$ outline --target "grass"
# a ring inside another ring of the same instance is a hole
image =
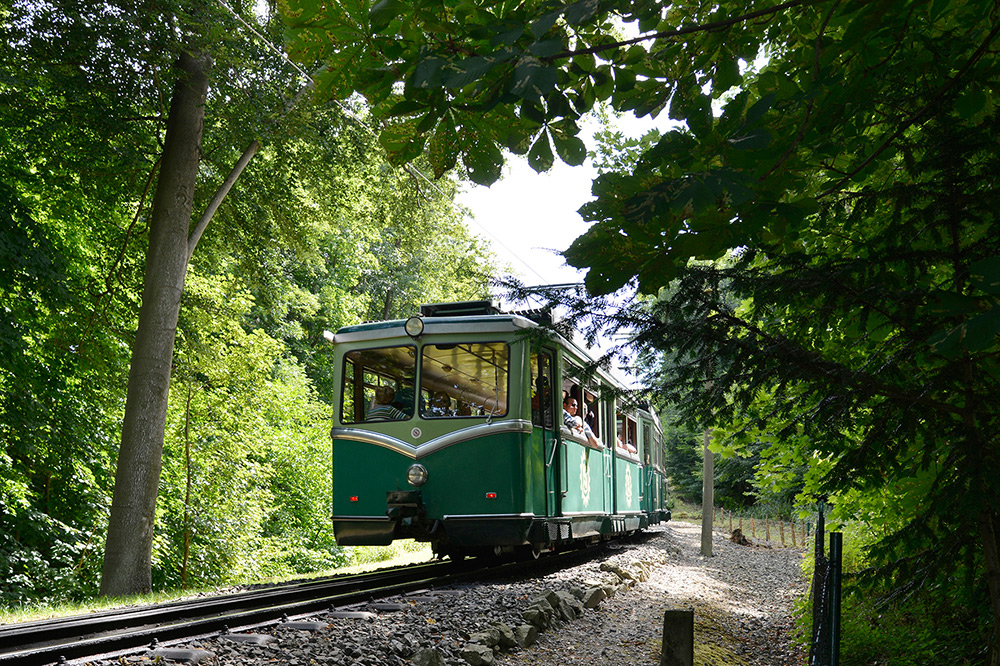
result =
[[[204,594],[222,594],[234,591],[237,585],[222,588],[204,587],[156,591],[149,594],[112,599],[96,598],[78,602],[45,603],[13,607],[0,607],[0,624],[9,624],[93,613],[108,610],[167,602]],[[382,568],[427,562],[433,557],[430,545],[403,539],[388,546],[348,547],[351,563],[344,567],[305,574],[291,575],[256,581],[248,581],[244,584],[276,584],[298,580],[305,580],[334,575],[362,573]]]

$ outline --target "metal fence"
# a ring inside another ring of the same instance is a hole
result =
[[[839,656],[841,619],[841,590],[843,545],[841,532],[830,532],[829,558],[824,554],[824,521],[822,509],[820,507],[815,538],[815,566],[812,586],[813,618],[809,666],[839,666]]]

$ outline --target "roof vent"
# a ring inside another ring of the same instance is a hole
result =
[[[484,315],[493,315],[500,314],[500,310],[492,301],[486,300],[470,301],[445,303],[425,304],[420,306],[420,315],[427,317],[463,316]]]

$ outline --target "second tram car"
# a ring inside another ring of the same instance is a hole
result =
[[[526,316],[498,312],[489,302],[424,305],[418,317],[346,327],[335,333],[336,381],[341,390],[333,428],[333,526],[340,545],[384,545],[402,537],[432,542],[438,555],[461,556],[519,551],[536,554],[576,540],[594,540],[639,529],[669,519],[661,431],[657,416],[648,409],[627,409],[613,397],[620,383],[606,372],[582,382],[577,371],[589,358],[585,351],[563,336],[531,334],[542,329]]]

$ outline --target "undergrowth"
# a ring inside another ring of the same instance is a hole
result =
[[[843,537],[843,579],[841,621],[840,666],[970,666],[984,663],[989,627],[982,622],[984,614],[975,608],[983,602],[957,590],[962,586],[949,585],[949,581],[943,581],[933,589],[920,590],[903,600],[886,601],[887,589],[874,586],[862,586],[854,575],[870,565],[864,553],[870,539],[862,526],[850,524],[839,527]],[[795,602],[796,639],[808,650],[812,626],[812,591]],[[812,580],[814,567],[814,548],[811,543],[802,564],[805,575]],[[950,594],[942,592],[945,587],[954,591]]]

